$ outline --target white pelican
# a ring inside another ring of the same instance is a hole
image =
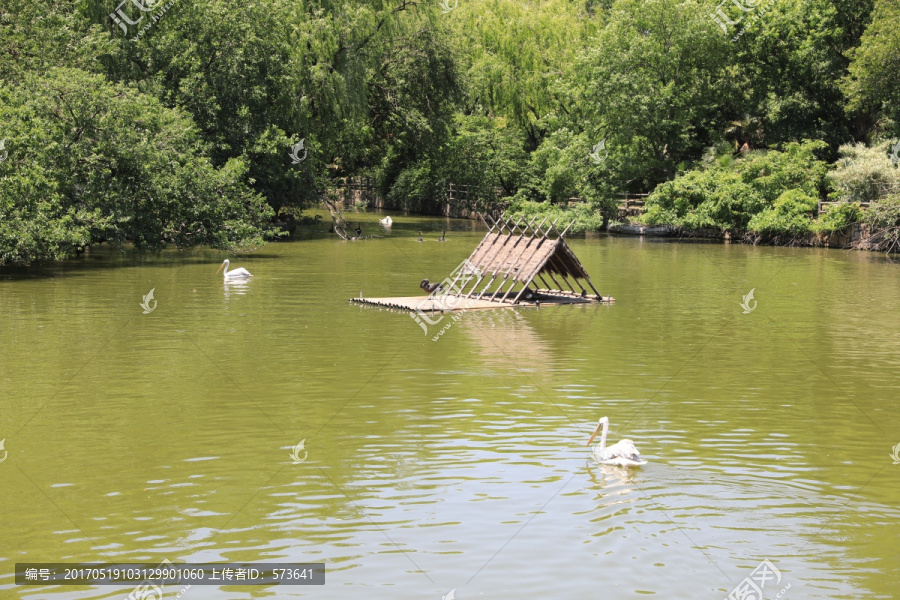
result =
[[[389,216],[387,216],[383,219],[379,220],[379,223],[386,228],[390,228],[392,225],[392,218]]]
[[[593,456],[596,461],[602,464],[622,466],[637,466],[645,464],[647,461],[641,460],[640,455],[633,442],[628,439],[622,440],[615,444],[607,448],[606,443],[609,425],[609,421],[607,417],[602,417],[599,421],[597,426],[586,445],[590,445],[602,426],[602,433],[600,443],[593,449]]]
[[[252,274],[244,268],[239,268],[229,271],[228,269],[230,262],[227,258],[216,272],[217,273],[224,268],[224,279],[226,280],[243,279],[252,277]]]

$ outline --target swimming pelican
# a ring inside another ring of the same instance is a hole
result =
[[[602,417],[599,421],[597,426],[591,436],[586,445],[590,445],[602,426],[602,433],[600,443],[593,449],[593,456],[596,461],[602,464],[624,466],[637,466],[645,464],[647,461],[641,460],[640,455],[632,440],[626,439],[618,442],[607,448],[606,442],[609,425],[609,421],[607,417]]]
[[[392,225],[392,218],[389,216],[387,216],[383,219],[379,220],[379,223],[386,228],[390,228]]]
[[[228,280],[249,278],[253,275],[244,268],[239,268],[229,271],[228,268],[230,263],[228,259],[225,259],[216,274],[224,268],[224,279]]]

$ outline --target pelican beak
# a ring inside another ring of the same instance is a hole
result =
[[[218,270],[217,269],[216,274],[222,270],[225,264],[224,261],[220,266]]]
[[[590,437],[586,445],[587,446],[589,446],[597,434],[600,429],[602,424],[598,423],[598,424],[594,431]]]

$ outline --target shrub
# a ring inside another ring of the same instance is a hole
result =
[[[859,221],[861,210],[859,204],[847,202],[832,206],[830,209],[813,222],[813,230],[818,233],[829,233],[840,231],[853,224]]]
[[[839,149],[841,156],[836,164],[836,169],[828,176],[835,191],[831,195],[832,199],[845,202],[874,202],[900,192],[900,170],[891,161],[888,154],[890,142],[884,141],[871,147],[866,147],[863,143],[842,145]]]
[[[531,221],[536,218],[535,225],[539,224],[546,218],[545,228],[551,223],[556,221],[558,229],[562,230],[574,220],[574,222],[569,230],[570,233],[579,233],[587,231],[598,231],[603,225],[603,217],[596,204],[585,202],[572,207],[566,207],[545,202],[538,202],[523,200],[514,200],[510,206],[507,215],[513,222],[523,217],[527,221]]]
[[[779,232],[811,231],[808,212],[815,209],[817,199],[826,186],[827,164],[815,156],[827,146],[822,140],[786,144],[782,150],[756,151],[734,161],[710,161],[708,168],[690,171],[668,182],[659,185],[647,199],[647,211],[641,220],[648,225],[669,224],[692,229],[709,228]]]
[[[782,236],[787,235],[795,237],[809,233],[811,229],[811,214],[817,209],[817,199],[799,190],[789,190],[782,193],[772,206],[755,215],[749,222],[748,229],[752,232],[774,236]]]
[[[875,203],[868,210],[863,212],[863,221],[872,228],[872,233],[868,241],[873,245],[875,249],[887,252],[894,252],[900,250],[900,194],[894,194]]]

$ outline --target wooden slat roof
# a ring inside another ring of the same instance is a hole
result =
[[[494,298],[504,286],[518,283],[527,287],[535,278],[545,274],[554,279],[557,275],[569,284],[568,278],[587,281],[591,288],[589,276],[563,237],[568,228],[561,233],[551,224],[545,231],[542,225],[513,223],[502,217],[492,224],[488,232],[465,263],[468,270],[479,275],[474,289],[465,290],[469,296],[478,289],[480,298],[488,291]],[[493,292],[489,290],[496,281],[500,287]],[[479,285],[484,280],[485,289],[479,289]],[[550,237],[555,233],[557,237]]]

